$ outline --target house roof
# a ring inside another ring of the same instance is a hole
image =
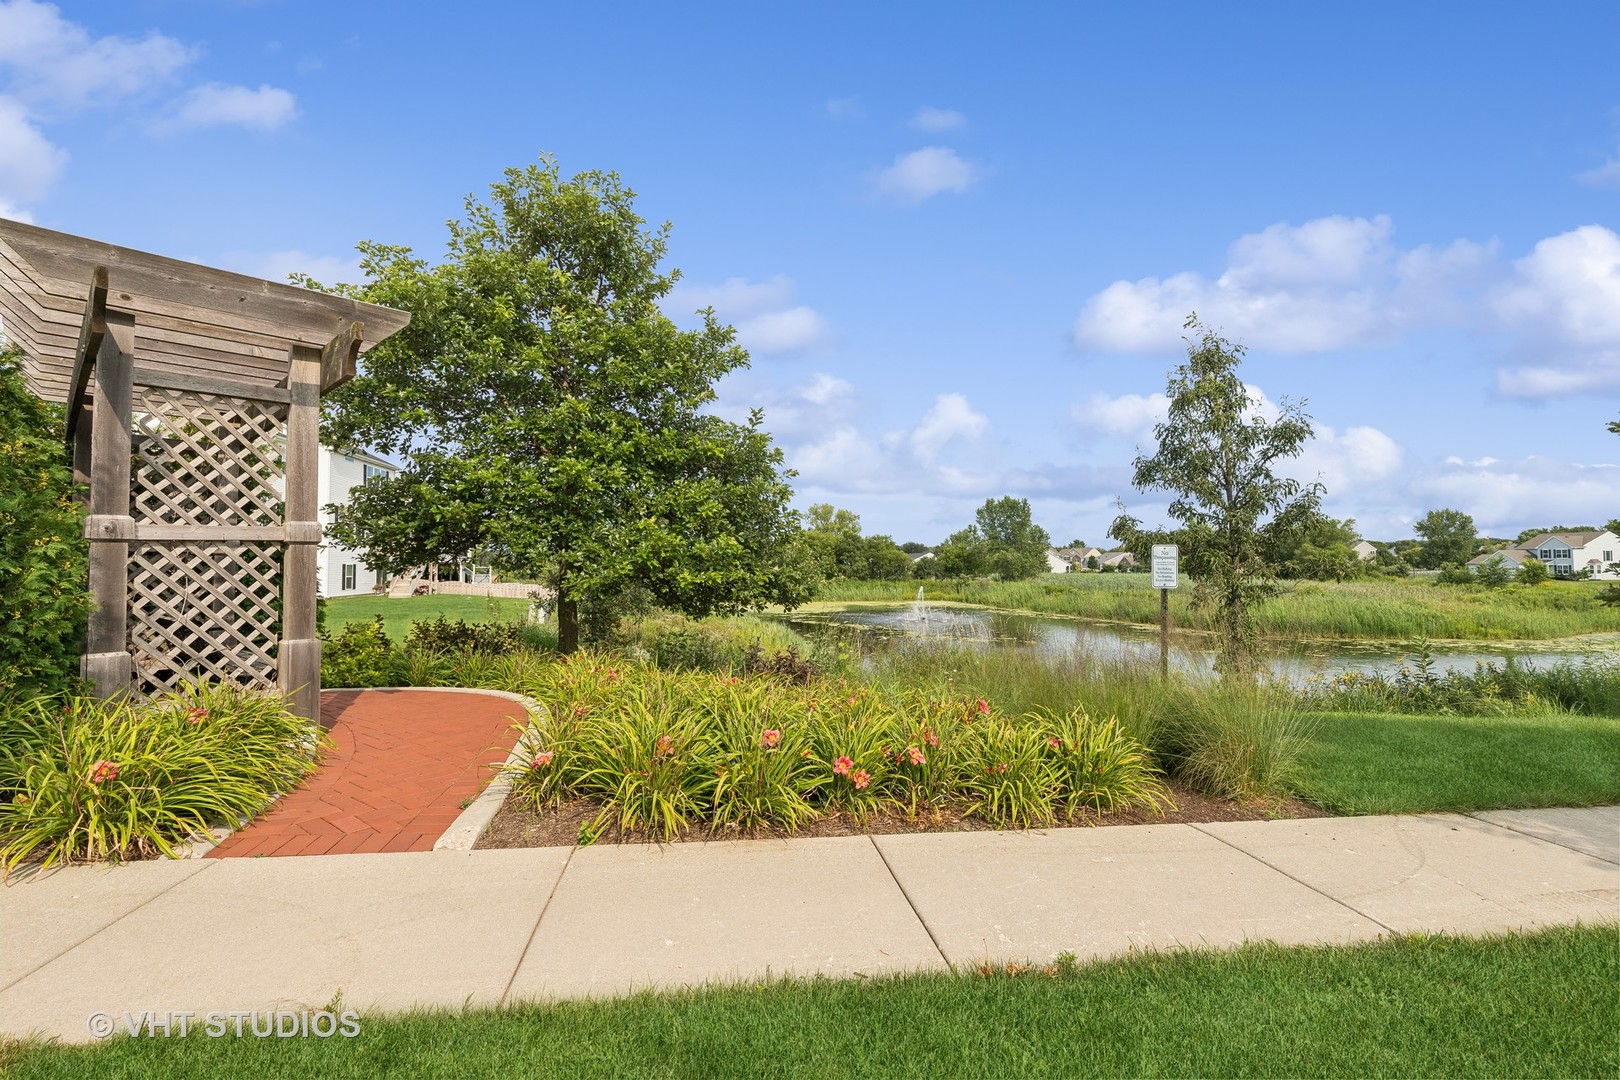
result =
[[[1535,557],[1532,551],[1525,548],[1514,547],[1483,553],[1470,559],[1466,565],[1484,565],[1495,557],[1499,555],[1516,564],[1521,564],[1527,560]]]
[[[375,344],[407,325],[409,314],[346,298],[190,263],[9,220],[0,220],[0,316],[7,340],[25,352],[24,371],[33,392],[56,403],[67,400],[88,308],[103,300],[107,311],[129,314],[135,319],[137,363],[177,374],[274,386],[287,376],[289,349],[294,344],[322,348],[360,322],[359,350]],[[338,370],[323,378],[323,390],[342,381],[347,375]]]
[[[1605,534],[1607,529],[1555,532],[1540,533],[1522,546],[1527,549],[1533,549],[1539,547],[1552,540],[1556,540],[1574,548],[1584,547]]]

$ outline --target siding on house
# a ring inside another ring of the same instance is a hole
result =
[[[340,453],[322,445],[320,452],[319,491],[320,521],[324,531],[333,521],[327,505],[347,503],[352,489],[365,483],[368,474],[389,476],[398,472],[400,467],[383,459],[363,453]],[[320,595],[328,597],[367,594],[385,583],[359,554],[329,541],[323,541],[317,560],[317,588]]]

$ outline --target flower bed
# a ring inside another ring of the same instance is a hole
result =
[[[717,832],[765,828],[790,832],[831,811],[859,820],[898,812],[914,817],[948,809],[997,827],[1046,825],[1097,811],[1168,806],[1168,793],[1146,749],[1111,720],[1096,720],[1081,712],[1004,717],[983,700],[950,700],[915,694],[892,695],[830,679],[798,684],[782,679],[665,671],[602,655],[582,654],[525,671],[520,690],[546,707],[545,723],[521,743],[522,763],[512,768],[513,798],[536,809],[585,798],[601,808],[582,833],[647,831],[669,839],[696,824]]]
[[[313,769],[329,739],[317,725],[287,711],[280,699],[225,686],[195,685],[146,703],[102,702],[83,697],[41,697],[0,707],[0,867],[7,873],[23,862],[53,863],[177,854],[177,846],[217,825],[235,825],[302,781]]]

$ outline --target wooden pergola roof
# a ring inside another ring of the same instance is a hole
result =
[[[353,376],[353,354],[390,336],[410,320],[406,312],[156,255],[9,220],[0,220],[0,312],[7,340],[25,351],[25,375],[36,395],[65,405],[73,394],[76,360],[99,307],[131,314],[140,328],[139,364],[174,375],[276,386],[288,377],[290,348],[296,344],[321,349],[361,324],[344,361],[322,372],[322,391]]]

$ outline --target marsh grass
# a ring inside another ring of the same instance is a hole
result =
[[[1266,638],[1285,640],[1406,640],[1421,636],[1444,640],[1549,640],[1585,634],[1620,632],[1620,608],[1606,607],[1597,599],[1604,583],[1556,581],[1539,586],[1492,589],[1473,585],[1439,586],[1422,578],[1340,582],[1284,582],[1282,594],[1254,608],[1255,631]],[[1050,575],[1017,583],[983,579],[921,583],[929,600],[967,603],[1010,610],[1144,624],[1158,622],[1158,596],[1145,574],[1086,574]],[[884,601],[898,603],[914,600],[918,581],[876,582],[838,581],[822,585],[816,599],[824,602]],[[1171,594],[1171,613],[1176,627],[1206,631],[1215,630],[1214,611],[1192,605],[1194,590],[1183,588]]]

